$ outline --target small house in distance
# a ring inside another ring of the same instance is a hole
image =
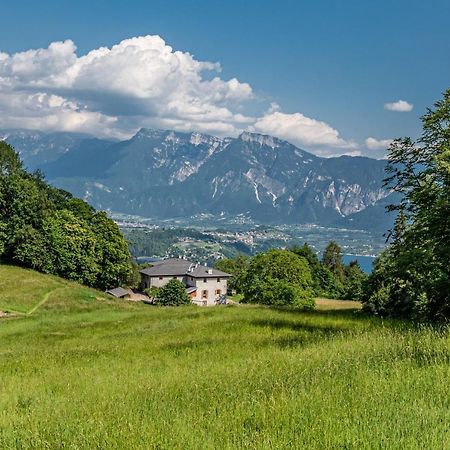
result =
[[[162,287],[172,279],[177,279],[186,286],[186,291],[194,304],[205,306],[212,306],[214,305],[226,301],[227,285],[228,278],[232,275],[204,265],[196,264],[181,258],[176,259],[167,259],[153,263],[153,266],[140,271],[141,277],[141,288],[146,289],[152,287]]]

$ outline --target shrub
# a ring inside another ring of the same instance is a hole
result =
[[[190,299],[187,293],[186,294],[186,289],[183,283],[176,279],[171,279],[166,285],[159,289],[157,296],[155,299],[155,304],[163,306],[177,306],[186,305],[191,303]]]
[[[149,296],[152,300],[153,299],[157,298],[161,288],[160,288],[153,286],[152,287],[145,289],[144,288],[144,293]]]

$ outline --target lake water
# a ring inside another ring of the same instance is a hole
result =
[[[364,272],[368,274],[372,272],[372,265],[375,258],[374,256],[368,256],[354,255],[344,254],[342,259],[345,264],[347,264],[354,260],[357,260],[361,267]]]

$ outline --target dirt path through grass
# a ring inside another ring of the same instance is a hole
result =
[[[41,300],[36,304],[28,311],[24,312],[9,309],[8,312],[14,314],[14,315],[29,316],[32,314],[39,308],[46,303],[52,294],[59,290],[68,289],[65,287],[58,287],[54,289],[53,289],[45,294]]]
[[[45,294],[41,301],[40,301],[27,312],[26,311],[26,315],[30,315],[33,313],[40,307],[47,302],[51,294],[58,290],[62,289],[66,289],[64,287],[60,287],[52,290]]]

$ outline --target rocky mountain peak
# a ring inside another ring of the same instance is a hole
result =
[[[158,129],[144,128],[140,128],[132,138],[133,139],[141,139],[156,138],[160,138],[164,135],[168,132],[166,130]]]
[[[245,131],[239,135],[238,139],[244,142],[249,143],[255,143],[261,146],[267,146],[273,148],[278,148],[285,142],[281,140],[272,136],[248,131]]]

